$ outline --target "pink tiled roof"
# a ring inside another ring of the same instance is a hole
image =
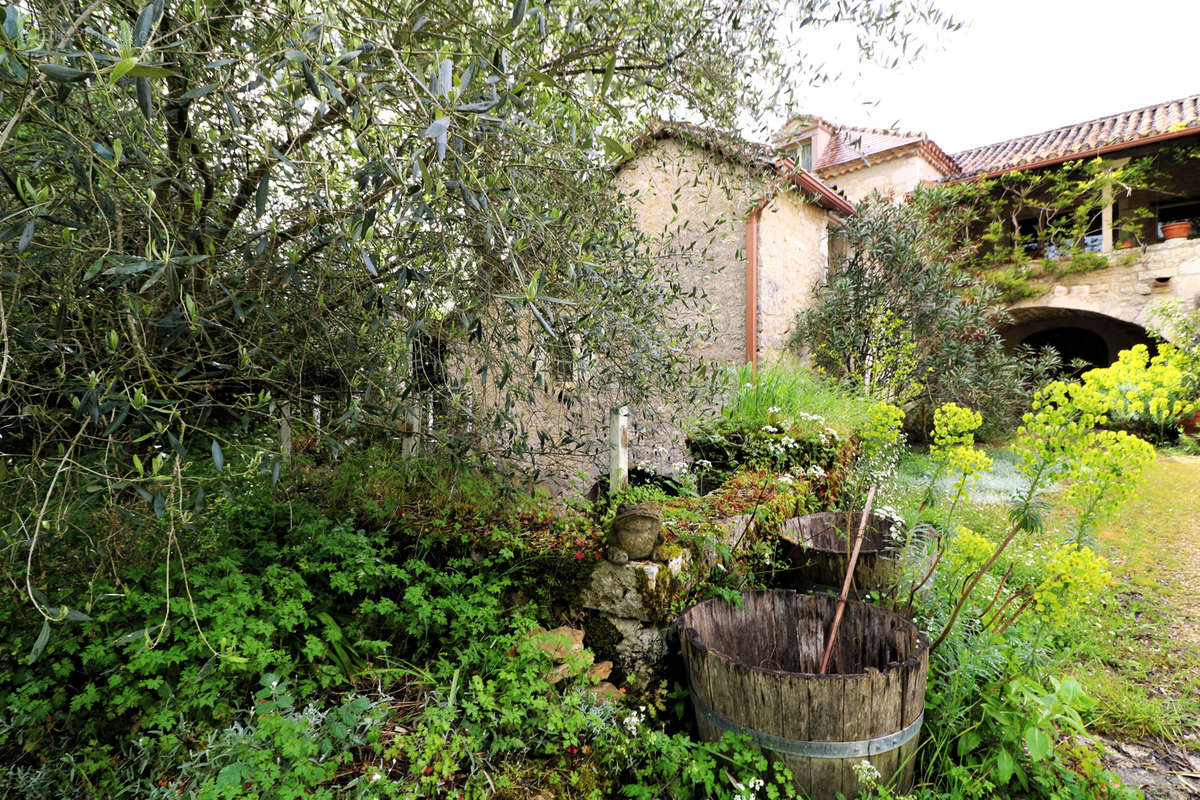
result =
[[[797,133],[815,127],[823,128],[832,136],[822,152],[814,153],[814,172],[820,173],[832,170],[838,174],[875,163],[882,154],[897,151],[901,148],[918,149],[945,174],[957,172],[958,168],[946,153],[940,149],[926,133],[888,129],[835,125],[817,116],[801,115],[793,117],[790,124],[799,126],[776,136],[776,147],[786,150],[797,137]]]
[[[1153,105],[963,151],[952,156],[961,169],[951,180],[1001,172],[1136,146],[1144,140],[1191,130],[1200,134],[1200,94]]]
[[[870,160],[870,156],[908,144],[917,144],[928,140],[927,135],[920,133],[908,133],[878,129],[844,127],[838,130],[820,155],[819,153],[813,168],[820,170],[862,159]]]

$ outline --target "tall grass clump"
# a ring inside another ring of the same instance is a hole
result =
[[[750,365],[729,371],[728,395],[720,413],[698,421],[686,442],[703,486],[717,486],[741,468],[764,469],[812,480],[814,493],[826,504],[836,501],[847,465],[852,462],[856,433],[868,425],[870,402],[824,382],[805,367],[787,360],[760,368]]]
[[[731,396],[721,412],[725,417],[748,428],[771,424],[781,418],[799,421],[821,419],[821,423],[847,435],[858,430],[867,422],[871,402],[823,380],[809,369],[790,359],[784,359],[762,368],[751,364],[730,370]]]

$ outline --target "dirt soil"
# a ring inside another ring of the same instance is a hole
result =
[[[1148,800],[1189,800],[1200,797],[1200,754],[1166,742],[1148,742],[1140,743],[1120,742],[1100,737],[1095,737],[1108,748],[1105,764],[1121,778],[1123,785],[1140,787]]]

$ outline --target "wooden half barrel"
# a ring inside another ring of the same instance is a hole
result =
[[[923,719],[929,642],[911,621],[879,607],[848,601],[827,675],[817,675],[826,637],[836,609],[836,597],[824,594],[804,594],[789,590],[745,591],[741,608],[718,599],[707,600],[686,610],[677,621],[699,731],[705,740],[717,740],[726,732],[744,734],[771,759],[780,760],[791,769],[798,789],[817,800],[834,800],[839,792],[852,798],[862,789],[852,767],[867,759],[898,792],[908,791],[913,782],[914,758]]]
[[[861,512],[856,514],[825,512],[787,519],[782,526],[779,534],[784,543],[783,557],[791,566],[786,576],[798,586],[803,583],[840,589],[844,581],[852,544],[862,517]],[[854,572],[855,587],[860,591],[888,589],[897,576],[896,552],[890,547],[892,520],[876,515],[871,515],[864,533],[864,540]]]

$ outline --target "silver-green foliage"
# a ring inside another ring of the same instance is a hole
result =
[[[729,128],[742,110],[780,108],[802,76],[822,73],[789,57],[804,34],[849,21],[873,55],[889,60],[916,44],[909,33],[917,21],[952,24],[923,2],[902,5],[878,0],[741,5],[714,0],[481,4],[452,0],[135,2],[11,4],[0,29],[0,444],[6,457],[7,535],[14,570],[31,575],[77,511],[119,505],[163,518],[174,532],[235,469],[271,468],[269,442],[245,434],[288,414],[298,435],[317,418],[330,446],[347,439],[346,426],[439,416],[436,434],[450,444],[501,453],[569,448],[572,428],[519,412],[548,394],[571,414],[574,399],[619,386],[631,405],[664,388],[688,389],[689,326],[665,325],[668,313],[696,303],[660,265],[612,191],[608,164],[650,115],[689,110]],[[546,365],[566,358],[582,377],[575,387],[552,386]]]

